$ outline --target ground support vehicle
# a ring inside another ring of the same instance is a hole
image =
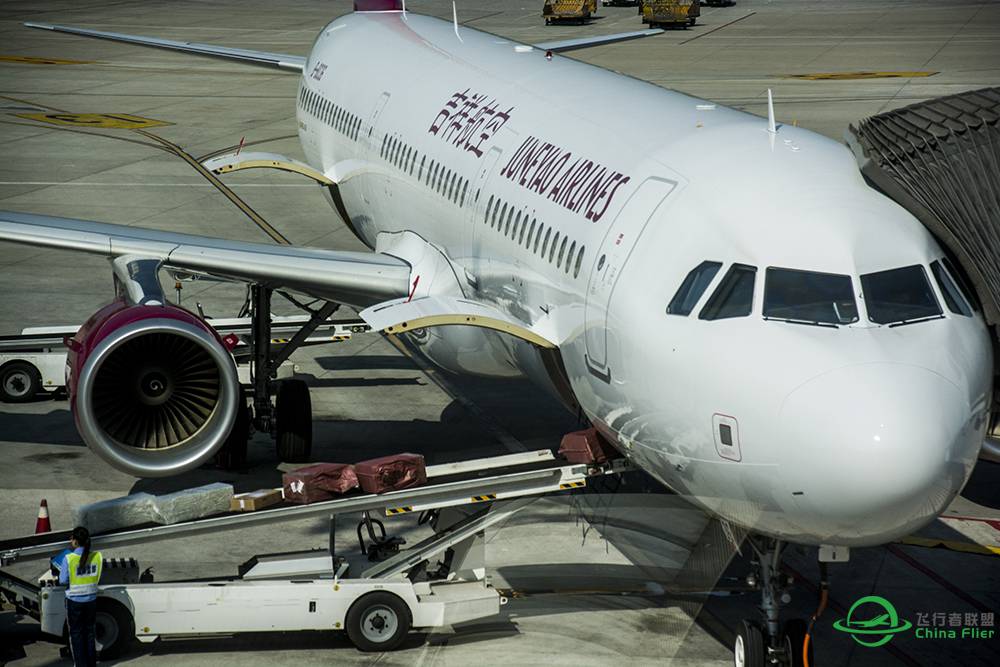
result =
[[[639,10],[642,17],[642,22],[653,28],[662,27],[687,27],[691,25],[695,25],[700,14],[700,0],[642,0]]]
[[[597,0],[545,0],[543,8],[543,15],[546,25],[563,22],[577,22],[582,24],[589,20],[596,12]]]
[[[486,576],[484,530],[528,505],[537,495],[585,487],[589,478],[631,469],[621,458],[601,465],[571,464],[556,460],[549,449],[427,467],[429,485],[385,494],[359,494],[307,505],[283,506],[247,513],[226,514],[177,524],[116,531],[92,537],[94,547],[105,551],[131,544],[311,517],[330,518],[329,548],[292,553],[254,556],[232,578],[158,583],[133,560],[110,559],[98,593],[98,640],[104,659],[124,652],[133,639],[148,643],[163,638],[277,631],[320,630],[344,631],[360,650],[385,651],[397,646],[412,628],[432,628],[496,615],[505,601]],[[49,570],[32,583],[0,571],[0,591],[21,612],[39,621],[45,634],[66,637],[64,589]],[[64,548],[68,534],[51,533],[0,542],[0,564],[55,555]],[[390,517],[419,511],[434,530],[430,537],[404,550],[401,539],[386,535],[383,523],[371,515],[379,511]],[[362,512],[358,530],[360,553],[343,556],[333,543],[337,516]]]

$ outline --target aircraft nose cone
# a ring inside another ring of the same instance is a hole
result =
[[[966,393],[942,376],[918,366],[898,364],[865,364],[838,369],[815,377],[789,394],[781,409],[781,426],[787,440],[784,451],[789,465],[785,479],[800,488],[792,489],[800,506],[825,519],[831,543],[882,543],[907,534],[939,514],[962,488],[978,456],[981,434],[976,426]]]

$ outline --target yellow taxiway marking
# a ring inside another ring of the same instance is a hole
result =
[[[920,546],[933,548],[940,547],[955,551],[988,555],[1000,555],[1000,547],[967,542],[909,536],[898,540],[898,543],[915,546]]]
[[[851,80],[885,78],[915,78],[932,76],[938,73],[937,71],[860,71],[854,72],[814,73],[786,75],[786,78],[793,78],[805,80]]]
[[[53,65],[64,65],[87,64],[91,64],[97,61],[67,59],[49,58],[28,56],[8,55],[0,55],[0,61],[7,62],[14,62],[28,64]]]
[[[16,115],[21,118],[58,125],[67,126],[98,128],[129,129],[137,129],[171,125],[171,123],[127,114],[62,113],[25,113]]]

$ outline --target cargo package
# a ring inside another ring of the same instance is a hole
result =
[[[426,484],[426,474],[424,457],[416,454],[402,453],[374,459],[356,464],[355,469],[358,480],[363,490],[368,493],[380,493],[409,488]]]
[[[282,478],[284,498],[291,502],[303,504],[332,499],[335,495],[346,493],[358,486],[358,478],[355,473],[354,467],[348,464],[328,463],[318,463],[283,474]]]
[[[230,511],[241,512],[248,512],[260,510],[281,503],[283,498],[281,489],[264,489],[251,492],[243,493],[233,496],[230,507]]]
[[[617,451],[593,428],[569,433],[563,436],[558,453],[571,463],[602,464],[617,456]]]

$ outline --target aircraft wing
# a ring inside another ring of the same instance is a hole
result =
[[[532,45],[537,49],[554,52],[564,52],[621,42],[661,34],[664,30],[658,28],[599,36],[578,38],[540,43]]]
[[[356,306],[366,306],[409,294],[410,265],[402,260],[384,253],[340,251],[227,240],[196,235],[160,231],[121,225],[14,212],[0,211],[0,240],[40,247],[73,250],[113,258],[130,255],[160,260],[165,268],[261,284],[273,288],[287,288],[320,298]]]
[[[160,48],[207,56],[240,61],[249,64],[272,67],[298,72],[302,71],[305,65],[306,58],[302,56],[226,47],[192,42],[188,42],[110,32],[60,25],[32,22],[24,22],[25,27],[35,28]]]

